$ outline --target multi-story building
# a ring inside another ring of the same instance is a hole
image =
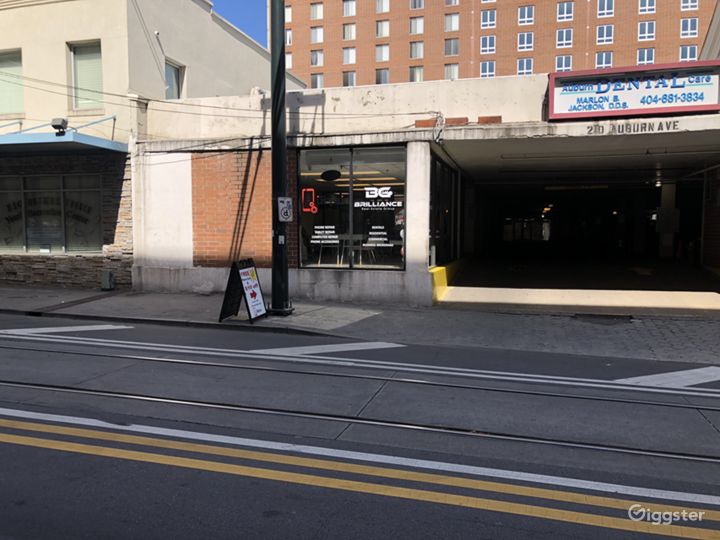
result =
[[[433,80],[532,74],[690,61],[698,59],[717,4],[716,0],[339,0],[286,0],[286,38],[288,67],[314,87],[348,86]]]

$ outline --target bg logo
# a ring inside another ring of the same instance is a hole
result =
[[[388,198],[392,198],[393,192],[390,187],[365,187],[365,198],[369,199],[382,198],[386,199]]]

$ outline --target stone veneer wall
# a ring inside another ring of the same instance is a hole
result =
[[[103,253],[82,253],[45,255],[28,253],[0,253],[0,283],[58,285],[70,287],[99,288],[101,271],[107,269],[114,271],[116,287],[123,289],[131,287],[131,272],[133,251],[132,238],[132,199],[130,161],[130,155],[106,152],[92,152],[94,153],[9,157],[0,158],[0,175],[77,174],[85,173],[102,174],[103,206]]]

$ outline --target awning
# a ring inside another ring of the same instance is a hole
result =
[[[65,134],[61,135],[54,133],[13,133],[0,136],[0,154],[15,153],[78,152],[92,150],[101,150],[124,153],[128,153],[128,145],[112,140],[91,136],[68,130]]]

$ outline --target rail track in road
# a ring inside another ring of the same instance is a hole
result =
[[[485,431],[433,424],[410,423],[354,416],[246,405],[239,403],[232,403],[192,400],[171,397],[110,390],[87,389],[68,385],[59,385],[16,381],[0,380],[0,387],[44,391],[88,396],[109,398],[211,409],[329,421],[352,424],[456,435],[560,447],[609,452],[685,461],[720,464],[720,455],[713,456],[709,455],[678,452],[670,452],[595,443],[586,443],[567,440],[520,435],[499,432]]]

